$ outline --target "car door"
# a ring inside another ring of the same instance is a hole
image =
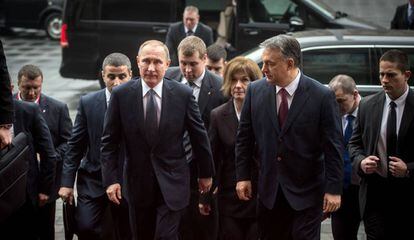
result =
[[[5,14],[5,25],[11,27],[34,27],[32,28],[38,27],[39,20],[39,16],[43,9],[47,7],[47,0],[4,0]]]
[[[286,11],[295,6],[295,4],[289,0],[263,0],[259,1],[255,0],[239,0],[237,3],[237,12],[235,36],[233,45],[234,45],[239,53],[253,48],[257,46],[266,39],[279,34],[287,32],[289,29],[289,25],[288,21],[284,21],[283,17]]]
[[[99,42],[99,58],[101,62],[108,54],[115,52],[119,52],[128,56],[133,64],[133,74],[138,76],[138,70],[136,64],[136,58],[139,46],[146,40],[154,39],[164,42],[170,23],[176,20],[176,5],[175,1],[167,0],[102,0],[101,13],[101,17],[98,24],[99,33],[100,37]]]

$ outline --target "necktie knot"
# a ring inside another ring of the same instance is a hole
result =
[[[190,36],[194,35],[194,32],[190,29],[189,29],[186,34],[186,36]]]
[[[353,122],[353,121],[355,118],[356,117],[351,114],[350,113],[347,117],[347,120],[348,124]]]
[[[395,109],[396,107],[396,103],[393,101],[391,101],[389,105],[391,109]]]

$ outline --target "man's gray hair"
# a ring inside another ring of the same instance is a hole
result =
[[[279,49],[284,57],[287,58],[292,58],[294,61],[294,65],[299,68],[300,68],[302,63],[302,59],[301,48],[299,43],[294,37],[287,35],[285,35],[281,34],[266,40],[260,44],[260,47],[262,47],[266,49],[270,48],[271,49]]]
[[[342,74],[338,74],[340,75],[336,75],[329,83],[329,87],[334,91],[336,91],[340,89],[346,94],[354,94],[355,90],[357,90],[355,80],[350,76]]]
[[[188,6],[186,6],[184,10],[184,12],[195,12],[198,16],[199,12],[199,9],[197,7],[190,5]]]
[[[106,66],[115,66],[113,67],[127,66],[128,70],[131,70],[131,63],[129,58],[125,55],[121,53],[112,53],[105,57],[105,58],[102,65],[102,70],[104,70]]]

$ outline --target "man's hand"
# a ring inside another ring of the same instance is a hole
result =
[[[241,200],[247,201],[251,199],[252,195],[252,190],[251,181],[238,181],[236,187],[236,191],[239,198]]]
[[[49,198],[49,196],[45,194],[41,193],[39,193],[38,196],[39,203],[39,207],[43,207],[47,202]]]
[[[360,166],[362,171],[366,174],[371,174],[375,172],[377,170],[379,158],[375,156],[369,156],[367,157],[361,161]]]
[[[120,204],[120,200],[122,199],[121,192],[121,185],[119,183],[115,183],[115,184],[110,185],[106,190],[107,195],[110,201],[118,205]]]
[[[58,193],[60,197],[61,197],[63,201],[69,203],[71,205],[72,205],[74,196],[73,189],[74,188],[62,187],[61,187]]]
[[[199,206],[199,210],[200,214],[205,216],[209,215],[211,210],[211,206],[208,204],[203,204],[199,203],[198,206]]]
[[[392,176],[397,177],[405,177],[407,174],[407,167],[406,163],[399,158],[390,156],[389,159],[390,159],[388,167],[390,172],[391,172]]]
[[[11,134],[11,130],[3,127],[0,127],[0,149],[2,149],[6,146],[10,144],[11,144],[12,137]]]
[[[327,193],[326,192],[324,196],[323,207],[323,214],[328,213],[336,211],[340,208],[341,204],[341,196]]]
[[[199,190],[201,194],[209,192],[212,185],[212,178],[199,178],[198,181],[199,186]]]

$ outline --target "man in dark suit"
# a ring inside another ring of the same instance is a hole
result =
[[[279,35],[265,41],[260,45],[265,48],[262,55],[265,78],[254,82],[249,85],[241,114],[236,144],[236,176],[238,181],[236,189],[240,199],[247,200],[251,197],[251,183],[250,174],[254,159],[254,148],[258,147],[259,164],[260,168],[258,186],[258,222],[260,239],[319,239],[322,214],[335,211],[340,207],[342,187],[343,163],[342,156],[343,148],[339,112],[334,93],[318,82],[304,75],[299,69],[301,62],[301,49],[297,40],[287,35]]]
[[[46,204],[53,190],[56,157],[48,127],[37,105],[30,103],[14,100],[14,106],[15,110],[13,126],[13,133],[16,135],[22,132],[28,135],[29,143],[29,157],[28,162],[29,168],[27,176],[27,190],[26,201],[24,205],[6,221],[6,225],[2,227],[2,238],[7,239],[38,239],[39,235],[39,231],[37,223],[39,219],[38,214],[39,208]],[[39,153],[41,161],[38,161],[37,155]]]
[[[76,214],[77,228],[79,238],[88,240],[97,239],[113,239],[113,226],[110,226],[109,208],[109,202],[105,193],[104,185],[102,181],[101,160],[100,148],[105,114],[113,88],[130,80],[132,73],[130,60],[125,55],[118,53],[114,53],[107,56],[104,60],[102,66],[102,78],[106,85],[106,88],[86,95],[81,97],[76,118],[71,137],[68,143],[69,147],[63,166],[61,187],[59,193],[63,200],[72,204],[73,200],[73,186],[75,182],[75,177],[77,173],[77,193],[78,193]]]
[[[31,65],[25,65],[18,71],[18,87],[19,91],[15,96],[17,100],[32,102],[37,103],[48,126],[56,153],[56,164],[54,184],[53,190],[49,197],[48,203],[39,209],[39,218],[37,222],[40,235],[39,234],[40,239],[54,239],[55,235],[55,204],[58,197],[58,192],[60,185],[61,174],[63,162],[63,159],[67,150],[67,142],[70,136],[72,127],[72,122],[69,116],[69,113],[67,105],[46,95],[41,93],[43,78],[42,72],[37,66]]]
[[[189,86],[193,89],[193,94],[198,104],[200,113],[206,130],[210,123],[210,114],[211,110],[225,102],[224,98],[220,90],[222,85],[222,78],[206,69],[207,55],[206,53],[207,49],[203,40],[195,36],[189,36],[182,40],[178,47],[179,67],[172,67],[167,70],[166,77],[180,82]],[[186,137],[184,143],[187,157],[190,162],[190,180],[191,192],[190,203],[185,212],[182,221],[180,232],[182,239],[216,239],[218,232],[218,212],[216,195],[215,194],[209,203],[211,210],[207,215],[201,214],[199,210],[199,197],[197,179],[199,169],[198,169],[196,156],[191,154],[191,145]]]
[[[10,78],[7,67],[6,60],[3,47],[1,40],[0,41],[0,149],[7,145],[11,143],[11,132],[10,130],[12,126],[13,114],[13,106],[11,86]]]
[[[409,0],[407,4],[404,4],[396,8],[395,14],[391,22],[391,29],[414,29],[414,0]]]
[[[167,33],[165,43],[169,50],[171,58],[171,66],[178,66],[178,57],[177,48],[179,44],[185,37],[194,35],[200,38],[205,42],[206,46],[213,44],[213,31],[209,26],[205,25],[199,21],[199,11],[197,7],[193,6],[187,6],[183,13],[183,22],[177,22],[171,25],[170,26]]]
[[[141,78],[132,81],[120,87],[113,92],[105,120],[104,134],[102,138],[102,160],[105,167],[104,180],[108,184],[107,193],[111,201],[118,203],[122,196],[126,196],[130,205],[130,214],[131,226],[135,239],[178,239],[178,227],[183,209],[188,205],[190,196],[190,170],[185,155],[183,144],[184,131],[188,131],[193,147],[193,152],[197,157],[197,165],[200,170],[198,177],[199,190],[203,193],[210,191],[214,169],[208,137],[199,112],[197,104],[192,94],[191,89],[179,83],[163,78],[170,63],[168,49],[163,43],[155,40],[150,40],[141,45],[138,53],[137,60]],[[122,195],[119,179],[114,172],[120,167],[118,163],[118,154],[120,141],[123,140],[126,148],[125,187]]]
[[[341,206],[339,210],[331,214],[331,221],[332,233],[335,240],[357,240],[359,227],[361,220],[359,209],[359,200],[358,196],[359,188],[359,178],[356,170],[352,169],[352,165],[347,146],[352,133],[354,119],[356,118],[358,108],[361,98],[357,89],[354,79],[347,75],[340,74],[336,76],[330,81],[329,86],[335,93],[338,104],[340,108],[340,112],[342,120],[343,137],[345,149],[343,154],[344,166],[343,192],[341,198]]]
[[[355,121],[353,134],[349,143],[350,156],[361,177],[361,181],[359,198],[361,215],[363,218],[367,239],[414,239],[414,234],[410,221],[405,218],[414,214],[414,195],[412,191],[414,187],[414,180],[412,172],[414,168],[414,149],[412,143],[414,139],[414,91],[408,87],[407,82],[411,75],[407,54],[398,50],[389,50],[380,57],[379,72],[381,84],[384,90],[363,99],[360,104],[357,117]]]

